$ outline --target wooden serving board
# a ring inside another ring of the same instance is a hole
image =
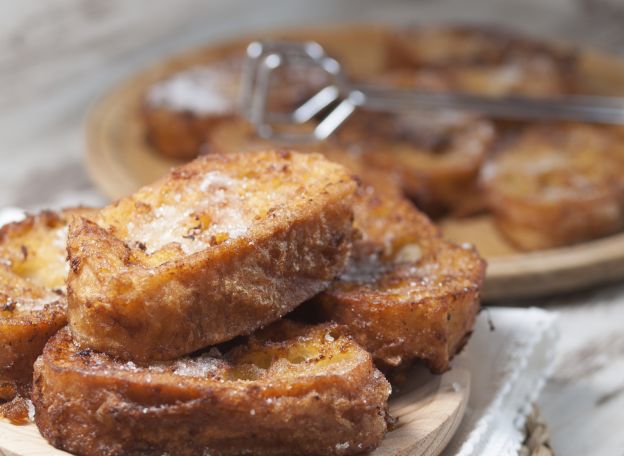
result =
[[[180,162],[161,156],[145,140],[145,130],[140,111],[143,94],[155,82],[186,68],[220,58],[225,53],[249,42],[252,38],[243,38],[223,44],[208,46],[178,55],[142,72],[114,89],[98,103],[90,113],[87,123],[87,166],[94,182],[109,197],[116,198],[126,195],[158,178]],[[516,250],[499,235],[490,218],[486,217],[451,220],[442,223],[449,237],[457,241],[474,243],[489,263],[483,296],[487,300],[536,297],[576,290],[624,278],[624,235],[616,235],[576,246],[532,253],[523,253]],[[266,36],[300,40],[312,39],[331,49],[337,43],[355,49],[366,48],[366,55],[356,53],[349,56],[348,67],[355,68],[354,73],[374,71],[380,65],[385,27],[368,24],[274,32]],[[581,75],[587,93],[605,95],[624,93],[624,62],[595,52],[583,52],[580,57]],[[366,46],[356,46],[352,43],[366,43]]]
[[[470,372],[462,368],[456,368],[440,376],[434,376],[421,367],[417,367],[411,372],[408,380],[390,400],[390,412],[393,417],[398,418],[397,426],[387,434],[380,447],[373,452],[373,456],[438,456],[446,446],[459,426],[465,412],[470,392]],[[16,426],[0,420],[0,456],[52,456],[69,454],[51,447],[40,434],[34,424]]]

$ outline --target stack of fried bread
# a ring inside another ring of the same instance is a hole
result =
[[[293,455],[359,454],[379,446],[392,420],[387,403],[392,388],[382,372],[393,373],[419,360],[436,373],[443,373],[469,336],[477,313],[485,263],[473,249],[445,242],[436,227],[403,196],[394,179],[369,172],[360,177],[317,153],[271,150],[204,156],[175,169],[159,181],[100,210],[71,210],[59,214],[45,213],[2,228],[2,268],[0,334],[13,349],[10,359],[2,359],[3,400],[19,393],[27,396],[31,374],[35,421],[43,436],[54,446],[79,455],[244,454]]]
[[[490,119],[453,111],[381,113],[359,110],[328,141],[312,148],[323,153],[339,148],[352,154],[344,164],[356,173],[381,170],[396,179],[403,192],[420,209],[432,217],[462,217],[489,213],[500,232],[516,249],[525,250],[554,248],[604,236],[624,228],[623,180],[600,171],[601,163],[621,162],[618,141],[610,139],[623,135],[614,127],[558,123],[528,123]],[[495,28],[470,26],[371,28],[369,34],[358,34],[359,39],[330,40],[319,31],[317,40],[341,62],[351,80],[406,89],[470,92],[496,97],[510,95],[559,97],[567,95],[586,94],[579,53],[575,50]],[[244,53],[242,47],[229,46],[219,58],[190,69],[172,74],[152,86],[145,95],[142,111],[148,140],[156,150],[168,156],[188,159],[200,153],[229,153],[266,146],[238,113],[235,98],[226,95],[238,91],[238,74]],[[272,106],[286,109],[297,105],[319,86],[319,75],[312,72],[304,76],[281,74],[276,82],[291,81],[273,92]],[[220,102],[201,95],[220,86],[210,80],[203,84],[191,75],[201,71],[220,74],[219,80],[227,81],[228,89],[220,91]],[[565,169],[556,179],[545,176],[553,162],[560,162]],[[581,165],[577,158],[566,160],[567,155],[583,156],[586,163]],[[605,137],[603,141],[584,140],[590,135]],[[536,170],[535,162],[545,164],[545,171]],[[579,155],[578,137],[583,143],[584,151]],[[226,63],[238,59],[237,66]],[[197,99],[206,102],[197,107]]]
[[[0,402],[11,400],[17,395],[28,395],[32,378],[32,367],[35,360],[41,353],[44,345],[50,337],[66,324],[66,295],[65,284],[68,270],[66,262],[66,246],[67,226],[71,219],[77,216],[87,217],[94,211],[87,209],[70,209],[58,213],[46,211],[0,228],[0,346]]]

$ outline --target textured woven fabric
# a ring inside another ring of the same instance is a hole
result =
[[[463,456],[492,456],[517,455],[525,436],[524,427],[526,419],[552,370],[558,335],[555,313],[535,308],[491,308],[480,313],[474,333],[465,351],[455,361],[453,365],[467,367],[472,374],[470,399],[466,415],[458,431],[445,451],[444,456],[456,455]]]

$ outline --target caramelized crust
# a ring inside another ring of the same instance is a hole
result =
[[[399,176],[391,171],[376,168],[369,163],[367,155],[361,143],[343,144],[334,137],[327,141],[309,144],[298,145],[296,150],[306,153],[320,153],[329,160],[345,167],[358,179],[397,195],[402,195]],[[203,153],[207,155],[216,154],[229,154],[241,152],[247,153],[265,149],[271,146],[271,142],[261,138],[257,135],[253,126],[245,120],[240,119],[225,123],[214,129],[213,133],[204,146]]]
[[[341,164],[360,177],[379,188],[397,187],[391,181],[397,182],[421,209],[432,215],[440,215],[449,211],[467,213],[465,201],[470,197],[474,198],[479,170],[485,159],[494,138],[494,129],[488,121],[457,113],[448,112],[444,113],[377,114],[369,112],[361,112],[351,119],[329,140],[319,143],[297,146],[298,150],[322,153],[330,160]],[[259,138],[250,124],[242,120],[234,120],[215,127],[203,150],[208,154],[258,150],[270,146],[270,142]]]
[[[266,151],[256,153],[201,157],[187,165],[175,169],[165,178],[103,209],[93,222],[82,220],[70,225],[68,250],[71,266],[68,281],[69,319],[73,337],[84,346],[136,361],[169,359],[246,334],[281,317],[303,301],[324,289],[345,266],[350,251],[352,236],[352,198],[356,185],[343,167],[325,160],[319,154],[302,154],[286,151]]]
[[[421,359],[435,372],[442,372],[446,370],[453,355],[461,349],[471,331],[479,305],[479,290],[483,282],[485,263],[472,249],[461,248],[443,240],[438,229],[403,196],[398,181],[391,172],[378,171],[369,165],[361,147],[354,146],[342,150],[334,142],[308,146],[323,153],[328,159],[341,163],[357,175],[364,184],[358,190],[354,207],[354,224],[362,236],[355,242],[350,265],[336,283],[313,300],[321,305],[324,317],[348,326],[357,341],[372,353],[380,366],[391,367],[408,364],[413,359]],[[251,150],[263,146],[263,141],[256,138],[250,126],[242,121],[220,127],[211,148],[214,152],[227,153],[236,150]],[[311,304],[305,307],[303,319],[315,317],[316,311]]]
[[[357,196],[355,207],[355,225],[362,231],[362,238],[354,244],[354,254],[350,265],[333,286],[315,298],[326,318],[347,326],[356,341],[371,353],[380,367],[389,368],[404,367],[414,360],[420,360],[437,374],[446,371],[453,356],[462,348],[471,332],[480,306],[479,292],[484,279],[485,263],[471,247],[460,247],[444,240],[435,226],[406,200],[395,193],[365,185]]]
[[[418,207],[430,216],[436,217],[447,214],[464,216],[483,211],[485,207],[484,200],[478,189],[477,182],[480,169],[489,154],[496,137],[496,132],[493,123],[481,117],[450,110],[435,111],[429,110],[413,110],[406,112],[376,114],[369,112],[361,112],[352,118],[338,133],[342,145],[361,149],[364,161],[372,168],[397,176],[405,193],[413,200]],[[375,80],[376,84],[407,90],[413,89],[439,92],[457,89],[457,83],[446,69],[409,69],[389,71]]]
[[[232,118],[236,115],[240,74],[242,67],[241,59],[229,58],[208,66],[198,66],[175,74],[168,79],[158,82],[147,90],[142,108],[143,117],[146,123],[147,140],[158,150],[165,155],[175,158],[188,159],[194,158],[207,133],[219,123]]]
[[[151,86],[145,95],[142,107],[142,114],[146,127],[147,140],[160,152],[169,157],[183,159],[191,159],[196,157],[202,146],[214,129],[224,123],[235,121],[239,115],[240,82],[243,65],[244,49],[231,49],[229,54],[216,61],[188,69],[174,74],[170,77]],[[318,69],[294,67],[287,72],[280,69],[276,70],[271,81],[269,109],[281,111],[293,109],[318,90],[325,79],[324,73]]]
[[[577,89],[577,57],[574,51],[555,46],[504,30],[484,27],[459,26],[441,27],[417,27],[398,30],[390,40],[390,44],[388,48],[390,67],[404,69],[414,68],[443,69],[447,77],[451,78],[453,87],[458,90],[495,96],[511,94],[537,96],[553,96],[571,93]]]
[[[345,455],[370,451],[380,443],[386,431],[386,409],[390,386],[381,373],[375,369],[369,354],[331,325],[303,326],[282,320],[256,335],[243,345],[238,345],[222,354],[216,349],[191,357],[140,367],[80,348],[73,343],[69,330],[62,330],[50,342],[36,364],[33,398],[36,410],[35,420],[43,436],[54,446],[76,454],[121,455],[241,455]]]
[[[484,170],[482,177],[491,209],[500,230],[514,245],[525,250],[546,249],[597,238],[621,230],[624,225],[624,130],[618,127],[572,124],[552,124],[540,126],[529,127],[514,140],[510,142]]]
[[[338,133],[338,142],[345,147],[359,148],[368,167],[397,176],[404,191],[420,209],[432,216],[439,216],[449,212],[460,211],[468,193],[473,192],[479,172],[494,139],[494,130],[491,122],[455,112],[422,112],[414,111],[409,113],[383,114],[363,112],[353,117]]]
[[[187,161],[196,157],[209,132],[229,118],[225,116],[216,118],[208,116],[200,116],[191,112],[179,112],[155,106],[144,107],[142,113],[146,127],[146,140],[160,153],[168,157]]]
[[[329,52],[343,62],[347,72],[356,81],[430,90],[452,90],[496,96],[510,95],[557,96],[577,93],[579,68],[576,51],[496,28],[477,26],[436,26],[389,29],[371,27],[369,48],[351,40],[330,41],[320,32],[319,39]],[[484,211],[487,205],[476,180],[495,136],[491,121],[455,113],[412,113],[381,116],[359,111],[331,140],[332,145],[344,149],[356,149],[364,158],[364,167],[385,172],[400,180],[405,193],[430,216],[455,215],[465,216]],[[241,119],[236,113],[233,93],[237,91],[241,49],[236,49],[209,65],[177,74],[153,87],[147,95],[147,127],[154,146],[166,154],[182,157],[193,157],[199,149],[214,152],[239,139],[230,135],[242,134],[242,142],[249,142],[250,133],[241,128]],[[277,75],[273,89],[276,100],[270,100],[271,106],[289,110],[313,93],[323,82],[323,78],[310,70],[294,78]],[[496,120],[495,124],[502,131],[520,126],[520,122]],[[194,77],[203,84],[193,83],[191,75],[199,72],[211,77]],[[229,107],[218,112],[218,100]],[[179,101],[191,100],[189,108]]]
[[[24,220],[3,226],[0,231],[0,401],[11,399],[17,393],[27,394],[32,380],[33,362],[40,355],[47,340],[66,323],[65,277],[68,269],[66,259],[66,239],[67,225],[73,216],[87,216],[91,211],[87,209],[69,209],[58,213],[49,211],[29,216]]]

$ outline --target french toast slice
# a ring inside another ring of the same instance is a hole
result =
[[[297,151],[304,153],[319,153],[329,160],[345,167],[358,182],[365,181],[389,192],[394,192],[398,195],[402,193],[399,176],[386,170],[377,169],[368,162],[363,148],[358,144],[342,144],[333,137],[325,141],[297,145]],[[272,141],[258,136],[254,126],[244,119],[239,119],[225,123],[215,129],[202,148],[202,154],[206,155],[215,154],[247,153],[266,149],[271,147]]]
[[[576,51],[547,43],[505,30],[481,26],[450,26],[412,27],[398,29],[388,41],[388,67],[396,69],[424,68],[431,69],[442,69],[453,81],[454,89],[493,96],[507,95],[554,96],[572,93],[578,89],[578,60]]]
[[[404,191],[422,210],[435,217],[450,212],[465,212],[467,197],[477,195],[476,185],[480,169],[488,154],[495,137],[495,130],[489,121],[458,113],[424,113],[378,114],[370,112],[361,112],[356,114],[327,141],[312,144],[298,145],[297,150],[320,152],[330,160],[343,165],[367,181],[393,180],[399,182]],[[258,137],[253,127],[245,120],[233,120],[215,127],[203,147],[205,154],[256,150],[269,147],[271,142]]]
[[[142,113],[145,122],[147,139],[160,153],[173,158],[190,159],[195,157],[207,133],[219,123],[234,117],[238,110],[238,97],[240,73],[242,69],[242,59],[225,58],[210,65],[197,66],[174,74],[170,77],[154,84],[145,92]]]
[[[624,130],[620,127],[602,126],[570,123],[530,126],[508,143],[482,171],[482,180],[490,207],[497,225],[503,235],[517,247],[523,250],[534,250],[558,247],[604,236],[621,230],[624,226]]]
[[[444,240],[439,230],[407,200],[396,192],[364,185],[358,193],[354,209],[356,226],[362,233],[362,237],[354,243],[354,253],[349,265],[332,286],[315,297],[311,304],[319,308],[323,318],[345,325],[356,341],[370,352],[381,369],[394,371],[408,366],[413,360],[421,360],[434,374],[446,371],[452,358],[465,344],[472,330],[480,305],[479,293],[484,279],[485,262],[471,246],[458,246]]]
[[[218,60],[186,69],[154,84],[146,91],[141,110],[145,124],[147,140],[156,150],[169,157],[181,159],[191,159],[197,156],[203,144],[212,133],[213,129],[224,123],[234,121],[240,118],[240,94],[241,74],[244,63],[244,48],[234,48]],[[270,82],[271,86],[270,95],[267,101],[269,109],[278,111],[291,110],[319,90],[326,77],[321,69],[294,67],[288,70],[281,68],[276,70]]]
[[[0,230],[0,401],[12,399],[16,394],[27,395],[32,381],[33,363],[41,353],[48,338],[66,324],[66,306],[65,283],[68,267],[66,259],[66,240],[67,226],[72,217],[89,215],[92,210],[81,208],[64,210],[59,212],[45,211],[35,215],[29,215],[24,220],[5,225]]]
[[[359,454],[373,449],[380,443],[387,429],[387,399],[390,393],[389,383],[374,366],[370,355],[334,325],[306,326],[283,320],[250,337],[249,341],[220,352],[216,347],[201,354],[141,367],[80,347],[72,341],[70,330],[63,329],[48,344],[35,366],[33,400],[36,410],[35,421],[42,435],[54,446],[76,454],[128,455],[241,455],[334,455]]]
[[[283,316],[299,304],[324,289],[344,267],[350,253],[353,231],[352,200],[357,184],[342,166],[328,161],[318,154],[303,154],[282,150],[238,154],[205,156],[171,171],[168,176],[101,210],[93,221],[80,220],[70,225],[68,250],[71,267],[68,278],[68,315],[73,336],[82,346],[136,361],[170,359],[249,333]]]
[[[363,111],[350,120],[338,133],[340,144],[362,149],[363,160],[368,166],[398,178],[404,191],[418,207],[432,217],[436,217],[459,210],[467,194],[473,194],[473,188],[478,179],[479,171],[487,156],[495,137],[495,131],[489,121],[463,114],[446,112],[433,113],[415,112],[383,115]]]
[[[490,153],[498,137],[497,130],[491,121],[482,117],[451,110],[414,110],[382,115],[364,111],[354,118],[338,133],[344,145],[360,144],[365,162],[379,170],[397,176],[404,191],[422,211],[435,218],[444,215],[467,216],[485,210],[485,203],[477,184],[480,169]],[[403,89],[413,89],[440,92],[457,89],[457,84],[447,70],[438,68],[389,71],[375,80],[377,84]]]
[[[399,178],[396,174],[385,170],[379,170],[369,163],[361,144],[343,144],[331,137],[329,140],[307,144],[297,144],[297,151],[305,153],[320,153],[329,160],[345,167],[354,175],[380,188],[385,188],[388,192],[392,189],[401,194]],[[252,152],[269,148],[273,143],[269,140],[258,136],[254,127],[247,121],[243,119],[238,119],[217,126],[202,147],[202,154],[208,155],[213,154],[228,154],[240,152]]]

